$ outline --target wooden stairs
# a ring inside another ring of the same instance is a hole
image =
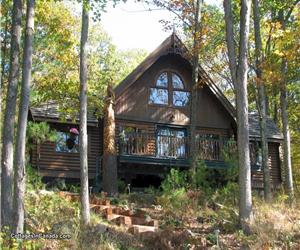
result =
[[[123,225],[128,228],[128,232],[135,234],[143,233],[148,232],[158,232],[158,221],[154,220],[147,216],[145,212],[141,210],[134,211],[129,209],[122,208],[122,207],[110,204],[110,200],[106,198],[99,198],[93,195],[90,198],[90,210],[95,213],[100,215],[107,220],[119,226]],[[70,201],[80,201],[80,197],[78,193],[63,192],[59,192],[59,195]]]

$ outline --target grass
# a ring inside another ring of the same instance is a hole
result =
[[[116,226],[104,220],[97,214],[91,214],[91,224],[87,227],[80,227],[80,204],[76,202],[71,202],[60,196],[58,192],[39,190],[43,186],[32,172],[34,183],[26,193],[25,206],[26,213],[25,226],[26,233],[50,233],[71,235],[71,239],[65,240],[56,239],[52,240],[48,239],[23,240],[22,249],[30,250],[43,249],[89,249],[93,250],[112,249],[154,249],[201,249],[205,248],[224,249],[300,249],[300,196],[294,204],[290,204],[285,194],[277,194],[272,203],[268,204],[257,196],[253,196],[253,211],[254,219],[251,225],[252,235],[245,235],[238,227],[238,188],[236,184],[230,183],[224,188],[203,190],[198,187],[194,188],[180,184],[180,176],[175,178],[177,185],[165,185],[161,190],[149,189],[144,193],[122,194],[111,200],[112,204],[135,210],[143,210],[147,217],[159,220],[160,230],[156,233],[143,234],[138,236],[129,234],[125,228]],[[2,250],[15,249],[21,249],[18,241],[12,240],[1,232],[0,245]],[[108,230],[102,230],[104,226]]]

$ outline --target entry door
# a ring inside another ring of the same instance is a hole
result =
[[[180,128],[166,127],[161,126],[157,127],[157,156],[159,157],[170,158],[186,158],[186,142],[187,144],[186,137],[186,129]]]

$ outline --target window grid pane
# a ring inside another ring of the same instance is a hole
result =
[[[178,89],[184,89],[184,86],[182,81],[180,77],[176,74],[172,73],[172,80],[173,88]]]
[[[167,72],[165,72],[161,74],[158,78],[156,84],[156,86],[161,87],[163,87],[167,88],[168,84],[168,79]]]
[[[155,88],[151,88],[150,90],[150,94],[149,103],[152,104],[160,104],[167,105],[168,103],[168,90],[164,89]]]
[[[189,92],[181,91],[173,91],[173,104],[174,106],[183,107],[188,105],[189,101],[190,94]]]

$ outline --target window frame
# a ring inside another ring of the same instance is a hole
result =
[[[155,77],[154,85],[153,83],[148,89],[148,104],[149,106],[158,107],[167,107],[177,109],[188,109],[190,106],[191,95],[191,91],[188,90],[182,76],[177,72],[172,69],[163,69],[165,70],[161,70]],[[164,104],[150,103],[150,99],[151,89],[153,89],[154,88],[159,89],[163,89],[168,91],[168,103]],[[183,106],[177,106],[173,104],[173,97],[174,91],[186,92],[189,96],[189,99],[187,105]],[[167,73],[167,78],[168,80],[167,87],[165,87],[157,86],[157,82],[158,78],[164,73]],[[183,88],[175,88],[173,87],[172,74],[173,74],[177,75],[180,79],[183,85]]]
[[[77,135],[78,147],[77,152],[67,151],[61,151],[57,150],[57,146],[58,142],[57,139],[54,144],[55,144],[54,152],[55,151],[57,153],[73,154],[79,154],[79,149],[80,151],[79,147],[80,143],[79,142],[79,135]],[[67,138],[69,138],[69,132],[67,131],[58,130],[56,131],[57,135],[60,134],[64,134],[62,135],[66,138],[64,138],[64,143],[66,144]],[[67,148],[67,145],[63,146]]]
[[[159,141],[158,137],[162,135],[159,132],[159,131],[164,129],[170,131],[168,132],[175,131],[180,131],[184,133],[184,137],[187,138],[188,134],[188,129],[185,127],[180,126],[164,125],[156,125],[155,128],[155,132],[156,144],[155,142],[156,151],[155,153],[157,157],[162,158],[170,159],[174,158],[181,159],[187,159],[187,156],[189,152],[188,150],[189,150],[188,146],[185,142],[184,147],[184,156],[177,157],[167,156],[160,155],[159,145]]]
[[[79,155],[80,153],[80,135],[77,135],[78,139],[78,152],[72,152],[62,151],[58,151],[56,150],[57,142],[58,141],[54,141],[53,144],[54,148],[54,152],[58,154],[75,154]],[[90,155],[91,151],[91,145],[89,133],[90,134],[88,131],[87,136],[87,141],[88,155]],[[70,133],[69,130],[61,129],[57,129],[56,127],[56,133],[64,133],[65,135]]]

